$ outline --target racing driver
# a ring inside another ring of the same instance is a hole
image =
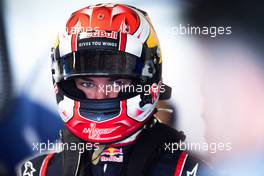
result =
[[[185,135],[159,122],[153,115],[157,112],[156,105],[159,99],[168,98],[168,86],[162,83],[161,74],[162,56],[158,39],[147,13],[137,8],[122,4],[108,4],[90,5],[72,13],[66,24],[65,32],[59,34],[52,49],[52,74],[59,114],[66,127],[61,132],[61,143],[66,144],[78,144],[82,143],[91,145],[93,149],[85,150],[70,150],[65,148],[61,151],[39,156],[24,163],[22,170],[22,176],[135,176],[198,176],[203,163],[186,151],[176,150],[171,150],[173,145],[185,140]]]

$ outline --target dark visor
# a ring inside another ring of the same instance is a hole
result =
[[[114,51],[94,51],[80,50],[80,51],[66,55],[62,57],[57,59],[58,64],[60,72],[60,79],[66,79],[73,76],[92,75],[115,76],[141,78],[142,71],[144,64],[144,59],[137,57],[133,55],[122,52]]]

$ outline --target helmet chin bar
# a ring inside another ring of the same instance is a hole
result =
[[[72,118],[66,123],[66,127],[74,134],[85,141],[101,143],[114,143],[125,139],[136,132],[143,127],[145,123],[149,120],[152,115],[155,106],[148,112],[143,112],[149,114],[144,116],[145,118],[139,120],[136,116],[132,117],[128,116],[128,108],[126,99],[120,102],[120,111],[118,115],[112,118],[99,121],[94,121],[90,118],[84,117],[80,114],[80,107],[82,102],[74,101],[74,114]]]

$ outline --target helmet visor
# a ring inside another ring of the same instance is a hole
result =
[[[111,51],[94,51],[80,50],[80,51],[69,54],[57,59],[56,58],[59,69],[59,81],[63,79],[65,80],[70,77],[77,76],[91,75],[106,76],[114,76],[134,78],[141,78],[142,71],[144,64],[144,59],[138,57],[127,53],[116,51],[115,52]]]

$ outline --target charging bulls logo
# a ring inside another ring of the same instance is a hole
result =
[[[104,150],[100,156],[100,161],[105,162],[123,162],[123,155],[122,148],[115,148],[111,147],[109,148],[105,150]]]

